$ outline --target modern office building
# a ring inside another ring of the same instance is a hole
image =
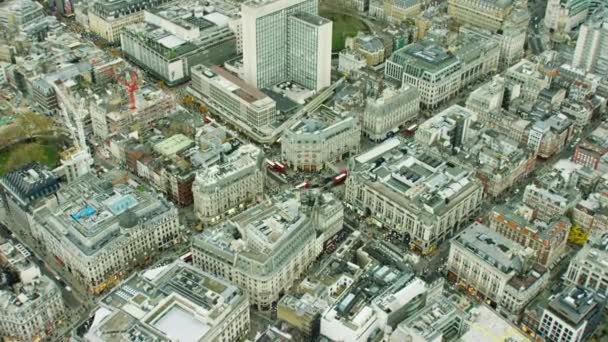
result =
[[[9,285],[4,283],[0,283],[0,334],[5,340],[24,341],[33,341],[42,340],[50,337],[58,327],[57,323],[65,317],[66,309],[63,302],[60,288],[49,278],[45,276],[39,276],[30,281]],[[6,275],[0,270],[0,274],[4,281]]]
[[[77,334],[82,335],[83,339],[91,342],[114,341],[221,341],[231,342],[240,341],[248,334],[250,323],[249,303],[247,295],[239,288],[229,282],[202,271],[181,261],[176,261],[168,265],[150,269],[132,275],[101,300],[99,306],[94,312],[95,324],[77,328]]]
[[[287,62],[288,80],[293,81],[311,90],[319,90],[330,85],[331,81],[331,57],[332,27],[333,23],[329,20],[306,12],[298,12],[288,17],[287,38],[288,47]]]
[[[542,266],[533,263],[530,259],[532,253],[531,249],[526,249],[480,223],[475,222],[451,240],[449,257],[447,262],[448,278],[468,292],[501,311],[516,314],[520,313],[531,300],[542,291],[549,281],[549,272]]]
[[[468,109],[458,105],[453,105],[419,125],[415,135],[415,141],[424,146],[430,146],[436,144],[440,146],[454,148],[460,147],[464,145],[469,135],[469,129],[474,113]]]
[[[342,226],[342,210],[324,210],[330,217],[323,214],[313,214],[316,205],[328,205],[323,203],[313,203],[313,213],[305,214],[307,204],[301,202],[296,193],[284,192],[237,215],[215,227],[205,229],[201,234],[195,237],[192,246],[194,265],[205,271],[229,280],[249,294],[251,304],[260,309],[268,310],[294,283],[308,268],[322,251],[323,237],[318,237],[316,229],[322,223],[329,222],[337,227],[327,227],[329,231]],[[332,206],[341,208],[339,201],[334,201]]]
[[[191,88],[195,95],[205,101],[215,113],[230,122],[238,126],[242,126],[251,127],[256,130],[261,127],[269,125],[275,122],[277,118],[277,113],[276,102],[266,94],[253,87],[224,69],[218,66],[212,66],[210,69],[202,65],[198,65],[192,68],[191,73],[192,79]]]
[[[54,256],[55,260],[71,276],[72,280],[93,294],[97,294],[112,286],[133,268],[147,261],[157,253],[180,242],[180,227],[177,209],[169,202],[152,193],[138,191],[136,185],[125,183],[125,175],[111,172],[100,178],[89,174],[58,190],[56,203],[50,203],[36,211],[33,233],[35,239],[44,243],[47,253]]]
[[[604,233],[595,233],[583,247],[570,261],[569,267],[564,276],[565,281],[574,286],[581,286],[596,292],[601,295],[608,296],[608,272],[605,265],[608,263],[608,234]]]
[[[606,75],[608,71],[608,10],[602,9],[593,14],[581,27],[579,31],[573,58],[572,65],[588,72],[592,72],[599,75]]]
[[[318,17],[318,0],[265,0],[263,1],[248,1],[242,4],[241,12],[242,30],[244,79],[251,85],[258,88],[268,88],[285,81],[295,81],[312,90],[318,90],[330,85],[331,51],[331,37],[332,25],[331,21]]]
[[[304,119],[285,131],[281,139],[281,151],[282,159],[292,168],[305,171],[318,171],[322,169],[329,163],[346,159],[359,152],[361,128],[356,117],[341,118],[329,109],[320,111],[316,117]]]
[[[459,231],[463,223],[477,214],[482,201],[483,189],[480,182],[475,179],[473,170],[446,162],[444,159],[429,152],[415,151],[408,151],[397,138],[393,138],[358,156],[349,167],[350,175],[346,182],[345,201],[358,212],[371,218],[384,227],[402,234],[412,249],[425,254],[435,249],[440,243]]]
[[[381,141],[397,133],[401,127],[407,123],[415,120],[418,116],[420,108],[420,96],[415,86],[404,85],[399,88],[387,87],[379,91],[367,98],[362,117],[362,131],[365,136],[374,141]]]
[[[565,290],[550,302],[544,310],[538,330],[540,335],[547,341],[566,342],[577,342],[588,341],[592,334],[601,322],[603,317],[603,312],[606,300],[604,296],[599,296],[592,291],[581,287],[572,287]]]
[[[228,156],[221,162],[198,171],[192,187],[195,211],[199,220],[206,224],[213,224],[218,222],[224,217],[240,211],[252,203],[263,194],[265,173],[262,150],[253,145],[243,145],[236,151]]]
[[[546,7],[544,19],[544,27],[548,29],[552,29],[556,32],[570,33],[570,32],[581,24],[584,23],[595,4],[599,3],[602,1],[580,0],[549,0]]]
[[[102,38],[111,43],[119,43],[121,34],[124,28],[129,25],[144,22],[144,10],[152,8],[173,1],[171,0],[101,0],[96,2],[88,8],[89,25],[89,29]]]
[[[496,206],[489,214],[488,223],[489,227],[502,235],[526,248],[531,248],[534,252],[533,260],[538,263],[548,268],[555,266],[565,255],[568,235],[572,225],[566,217],[560,218],[547,222],[536,220],[532,216],[533,210],[524,206],[518,208],[507,206]]]
[[[198,0],[192,0],[181,3],[170,3],[144,11],[144,22],[127,26],[123,30],[121,34],[121,48],[124,56],[170,86],[185,82],[190,79],[190,69],[194,66],[200,64],[220,64],[236,54],[236,39],[228,24],[231,18],[219,12],[213,12],[206,14],[204,7]]]

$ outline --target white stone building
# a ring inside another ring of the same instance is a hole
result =
[[[405,152],[397,138],[393,138],[354,159],[354,164],[349,167],[350,172],[345,193],[345,201],[358,212],[372,218],[378,224],[402,234],[412,249],[425,254],[435,249],[440,243],[459,231],[465,221],[477,214],[482,201],[483,188],[480,182],[474,178],[474,170],[447,163],[442,158],[426,152],[410,151]]]
[[[34,239],[44,243],[48,254],[52,255],[78,285],[92,293],[97,294],[112,286],[134,267],[147,260],[158,252],[180,242],[180,227],[177,209],[169,202],[154,194],[139,192],[134,185],[121,183],[125,174],[107,173],[102,179],[89,174],[60,189],[56,197],[58,201],[49,200],[46,205],[36,211],[34,224],[32,228]]]
[[[128,278],[106,296],[94,313],[96,324],[91,324],[85,327],[79,327],[85,340],[92,342],[141,340],[156,341],[241,341],[247,335],[250,325],[250,317],[248,296],[239,288],[229,282],[202,271],[181,261],[176,261],[171,264],[143,271]],[[116,322],[120,322],[122,329],[116,329]]]
[[[481,300],[488,301],[502,311],[517,314],[522,311],[525,307],[549,283],[549,272],[542,266],[533,264],[529,261],[531,250],[525,250],[516,243],[485,226],[476,222],[451,239],[449,256],[447,262],[448,278]]]
[[[308,268],[321,252],[325,235],[318,236],[316,229],[323,222],[330,223],[335,227],[327,227],[326,231],[333,231],[342,226],[342,208],[340,202],[314,204],[310,212],[294,193],[285,192],[230,219],[215,227],[206,229],[203,233],[195,237],[192,247],[194,265],[205,271],[229,280],[247,292],[252,305],[264,310],[270,309],[272,304],[277,302],[280,298]],[[330,206],[336,210],[322,211],[326,214],[314,214],[316,204]]]
[[[58,328],[57,323],[60,319],[64,318],[65,310],[60,288],[49,278],[45,276],[38,276],[30,282],[15,284],[17,291],[6,288],[0,288],[0,335],[7,340],[28,341],[34,341],[40,339],[50,338],[48,333]]]
[[[224,161],[211,166],[197,172],[192,188],[195,214],[204,224],[212,224],[220,221],[222,217],[238,212],[252,202],[263,193],[265,169],[263,167],[263,152],[254,145],[244,145],[230,155],[225,157]]]
[[[418,92],[414,86],[405,85],[396,89],[388,87],[384,89],[375,96],[367,99],[365,108],[362,115],[362,130],[364,135],[375,141],[379,141],[391,136],[398,132],[399,128],[408,122],[415,120],[418,116],[420,108],[420,98]]]
[[[327,117],[321,113],[317,118],[304,119],[285,131],[281,139],[281,150],[282,160],[287,161],[289,166],[295,169],[307,171],[318,171],[324,168],[328,163],[345,159],[359,151],[361,129],[356,117],[341,118],[337,117]],[[338,114],[328,111],[330,116]]]

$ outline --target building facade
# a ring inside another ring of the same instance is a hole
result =
[[[310,90],[318,90],[330,84],[329,73],[331,66],[331,51],[330,42],[332,23],[318,16],[318,0],[266,0],[264,1],[248,1],[243,4],[241,9],[243,40],[243,57],[244,79],[251,85],[258,88],[269,88],[281,82],[292,80],[302,82],[304,86],[313,86]],[[323,72],[328,74],[318,74]]]
[[[288,47],[287,62],[288,80],[293,81],[311,90],[319,90],[328,86],[331,82],[330,78],[331,74],[331,48],[332,27],[333,23],[329,20],[306,12],[298,12],[288,17],[287,37]]]
[[[246,84],[241,80],[224,69],[217,66],[209,68],[202,65],[197,65],[191,69],[192,82],[191,87],[196,96],[204,100],[209,106],[211,110],[227,120],[256,128],[271,124],[276,121],[277,113],[276,105],[275,101],[260,91]]]
[[[9,289],[0,288],[0,335],[8,340],[31,341],[48,338],[58,328],[57,323],[60,319],[63,319],[66,311],[60,289],[51,279],[45,276],[40,276],[30,283],[22,283],[17,285],[18,291],[14,292]]]
[[[588,72],[592,72],[602,76],[608,73],[608,22],[606,18],[608,11],[601,10],[596,13],[585,23],[581,27],[578,36],[572,62],[573,66],[583,69]]]
[[[451,240],[449,257],[447,262],[448,278],[467,291],[482,300],[489,301],[491,306],[498,308],[498,310],[516,314],[522,311],[525,307],[549,283],[549,273],[543,266],[531,264],[528,258],[529,251],[525,251],[518,245],[482,224],[475,222]]]
[[[418,92],[414,86],[404,85],[399,88],[392,88],[388,87],[379,92],[376,97],[368,97],[362,117],[362,131],[365,136],[374,141],[381,141],[397,133],[400,127],[411,121],[414,121],[418,116],[420,108],[420,98]]]
[[[281,139],[281,150],[282,160],[286,161],[290,167],[300,170],[307,171],[318,171],[322,169],[329,163],[345,159],[352,155],[357,154],[359,150],[361,131],[360,126],[356,117],[350,117],[343,119],[337,119],[336,121],[328,123],[317,119],[306,119],[297,124],[293,127],[285,131]]]
[[[144,10],[144,22],[127,26],[123,30],[121,34],[121,45],[123,56],[132,61],[170,86],[185,82],[190,79],[190,68],[199,64],[209,65],[222,63],[236,54],[236,40],[234,34],[225,22],[230,18],[216,11],[198,18],[194,14],[204,12],[203,6],[196,2],[187,2],[182,4],[166,4],[153,9]]]
[[[546,267],[551,268],[563,258],[566,250],[567,238],[572,224],[565,218],[549,222],[533,221],[531,215],[531,211],[524,208],[512,208],[500,206],[494,208],[489,214],[489,227],[509,239],[518,243],[525,248],[531,248],[534,252],[533,260]]]
[[[170,203],[150,193],[141,193],[130,185],[120,183],[125,174],[106,174],[104,179],[89,175],[82,177],[59,190],[58,198],[62,198],[61,203],[49,204],[36,211],[33,232],[34,238],[38,241],[43,241],[48,254],[53,255],[57,263],[63,267],[73,280],[92,294],[98,294],[112,286],[133,268],[147,261],[157,253],[180,242],[180,227],[177,209]]]
[[[128,278],[105,297],[95,313],[98,324],[77,327],[84,340],[94,342],[111,341],[127,341],[135,338],[159,341],[193,340],[200,341],[240,341],[247,335],[250,325],[250,317],[248,296],[240,289],[229,282],[202,271],[181,261],[176,261],[168,265],[143,271]],[[115,329],[115,321],[119,321],[123,329]]]
[[[503,27],[503,24],[513,9],[513,0],[507,0],[492,1],[482,0],[450,0],[448,3],[448,14],[461,24],[468,24],[493,31],[497,31]]]
[[[432,40],[423,40],[408,45],[394,52],[386,62],[385,71],[385,77],[403,84],[408,84],[417,88],[422,108],[435,109],[455,96],[460,90],[476,80],[497,70],[500,52],[500,47],[495,41],[479,36],[466,36],[466,40],[455,49],[454,53],[447,51]]]
[[[224,158],[224,162],[206,168],[197,172],[192,188],[195,211],[199,220],[206,224],[212,224],[220,221],[222,217],[239,211],[263,193],[264,183],[263,152],[254,145],[245,145],[240,147],[238,151]]]
[[[315,226],[320,222],[329,221],[341,226],[343,221],[322,215],[315,218],[304,213],[299,199],[293,193],[285,192],[246,211],[215,227],[206,230],[195,238],[192,247],[194,265],[205,271],[229,280],[246,291],[249,295],[251,304],[260,309],[267,310],[280,298],[307,269],[321,252],[322,240],[318,240]],[[331,211],[336,215],[343,216],[342,211]]]
[[[89,24],[89,29],[102,38],[111,43],[118,43],[123,29],[127,26],[133,24],[144,22],[144,10],[152,8],[169,2],[173,0],[122,0],[114,1],[104,0],[95,2],[88,10]]]
[[[539,328],[539,335],[548,341],[565,342],[576,342],[587,341],[600,323],[605,305],[605,297],[601,297],[592,292],[587,289],[579,287],[573,287],[565,290],[549,303],[547,307],[544,309]]]
[[[435,249],[440,243],[459,231],[465,221],[475,215],[482,201],[483,189],[480,182],[474,178],[472,171],[463,167],[448,164],[437,156],[425,152],[399,153],[401,144],[396,137],[353,159],[355,164],[349,167],[350,175],[346,182],[345,201],[359,213],[373,218],[380,225],[402,234],[412,249],[425,254]]]
[[[583,247],[571,260],[568,269],[565,274],[564,280],[574,286],[581,286],[597,292],[599,294],[606,296],[608,295],[608,272],[604,266],[608,261],[608,253],[606,249],[608,246],[608,235],[599,233],[591,238]]]

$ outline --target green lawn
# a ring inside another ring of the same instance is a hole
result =
[[[33,161],[37,161],[50,167],[53,168],[57,166],[59,162],[59,155],[57,143],[53,141],[37,141],[35,142],[20,144],[0,152],[0,176],[15,168]]]
[[[345,39],[350,36],[351,37],[355,36],[360,31],[368,32],[368,28],[364,22],[355,17],[330,11],[325,12],[321,10],[319,15],[333,21],[332,48],[333,51],[339,51],[344,49]]]

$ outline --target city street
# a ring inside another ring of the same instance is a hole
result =
[[[528,48],[533,53],[531,54],[537,55],[541,53],[545,50],[544,46],[543,37],[546,34],[544,28],[543,21],[545,13],[547,1],[545,0],[536,0],[528,2],[528,6],[531,20],[530,21],[527,38],[528,38]]]

